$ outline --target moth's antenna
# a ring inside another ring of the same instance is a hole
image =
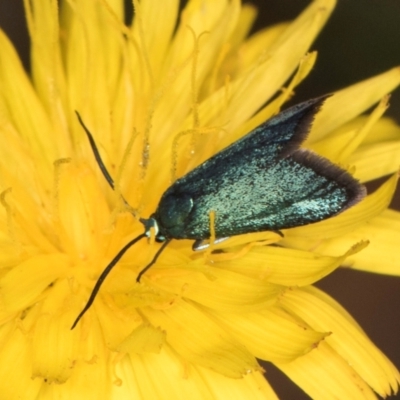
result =
[[[146,237],[146,233],[143,233],[130,241],[124,246],[114,258],[107,266],[102,273],[98,279],[94,287],[87,303],[81,312],[76,319],[71,328],[72,330],[76,326],[79,321],[89,308],[91,307],[100,288],[105,279],[115,265],[121,258],[130,247],[143,238]],[[95,157],[96,161],[106,180],[114,191],[115,185],[113,180],[107,169],[104,164],[97,147],[93,137],[91,133],[84,123],[78,111],[75,111],[79,122],[86,134]],[[129,206],[129,205],[123,197],[123,201]]]
[[[140,222],[145,226],[145,232],[133,239],[124,246],[106,267],[98,279],[84,308],[77,317],[70,330],[74,329],[77,324],[93,303],[102,284],[112,269],[125,253],[128,249],[140,240],[148,236],[148,229],[157,222],[151,218],[147,219],[139,218]],[[89,130],[84,123],[79,113],[75,111],[80,124],[83,128],[88,138],[97,163],[102,171],[103,175],[113,190],[115,188],[114,181],[106,168],[98,150],[93,137]],[[167,239],[156,253],[151,261],[145,268],[140,271],[136,280],[139,282],[143,274],[155,263],[162,252],[171,240],[172,239]],[[125,199],[122,197],[123,200],[128,207],[131,208]],[[153,221],[153,223],[149,222]]]
[[[150,263],[144,268],[140,271],[136,279],[137,282],[139,283],[142,276],[157,260],[158,258],[166,247],[171,241],[171,239],[166,239],[158,250]]]
[[[106,180],[109,184],[112,189],[115,190],[115,186],[114,181],[107,169],[101,157],[93,137],[91,133],[84,123],[79,113],[75,110],[78,120],[80,124],[84,130],[88,138],[91,147],[95,157],[97,163]],[[137,213],[129,204],[121,194],[120,195],[128,210],[132,213],[135,218],[137,218]],[[138,219],[141,220],[141,218]]]
[[[83,128],[88,138],[93,152],[96,160],[103,174],[103,175],[113,190],[114,189],[115,189],[114,181],[113,180],[105,166],[103,162],[92,135],[89,130],[84,123],[79,113],[75,110],[78,120],[80,124]]]
[[[91,306],[92,305],[97,294],[102,284],[107,276],[115,265],[121,258],[130,247],[143,238],[146,237],[146,232],[133,239],[125,245],[108,265],[104,270],[98,279],[93,289],[89,299],[87,303],[76,319],[71,328],[72,331],[82,317]],[[157,256],[159,252],[157,252],[156,257]],[[162,248],[166,246],[162,246]]]

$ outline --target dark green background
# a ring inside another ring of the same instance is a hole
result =
[[[316,67],[304,83],[297,89],[296,102],[336,90],[396,66],[400,66],[400,0],[339,0],[335,11],[319,38],[311,48],[318,51],[319,55]],[[391,359],[400,368],[400,279],[342,269],[319,282],[318,286],[332,295],[355,317],[371,338]],[[29,48],[23,13],[22,0],[0,0],[0,25],[9,35],[19,50],[27,70],[29,63]],[[293,18],[311,2],[307,0],[261,0],[253,2],[260,10],[255,29],[274,23]],[[308,398],[269,364],[265,364],[267,376],[281,399],[304,399]],[[393,95],[390,108],[387,114],[393,116],[400,124],[400,88]],[[400,210],[400,199],[399,194],[392,206]]]

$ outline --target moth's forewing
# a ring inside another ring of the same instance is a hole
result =
[[[327,160],[299,147],[306,137],[314,117],[327,96],[305,102],[288,109],[261,125],[244,137],[212,157],[170,186],[162,197],[155,216],[166,236],[178,239],[209,239],[209,211],[216,211],[215,229],[217,238],[258,231],[283,229],[319,221],[339,213],[362,198],[364,194],[364,188],[349,174]],[[181,204],[184,198],[186,206],[173,207],[173,204]]]

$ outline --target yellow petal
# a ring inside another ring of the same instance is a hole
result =
[[[371,129],[362,145],[378,144],[382,142],[389,141],[398,141],[400,138],[400,126],[396,122],[396,121],[388,117],[384,117],[379,120]],[[368,117],[361,116],[352,121],[355,123],[361,123],[363,126],[363,121]]]
[[[234,30],[239,20],[240,8],[238,1],[229,2],[225,0],[216,2],[190,1],[184,11],[184,17],[176,32],[165,67],[170,74],[164,82],[162,87],[158,89],[157,97],[163,95],[163,101],[158,103],[157,112],[152,121],[152,134],[164,136],[163,149],[172,149],[173,134],[171,136],[171,126],[176,126],[172,130],[173,133],[178,126],[178,131],[187,129],[186,125],[180,129],[180,122],[186,118],[193,103],[193,92],[198,90],[199,82],[202,82],[212,69],[216,59],[223,44]],[[167,157],[169,152],[164,150],[160,155]],[[195,57],[194,51],[201,52],[201,57]],[[189,128],[193,127],[193,119],[191,115]],[[195,70],[196,82],[191,81]],[[201,120],[201,124],[203,127],[206,121]],[[193,37],[193,31],[197,40]],[[174,107],[169,106],[173,103]],[[147,173],[152,174],[151,170]]]
[[[232,34],[230,40],[232,47],[239,45],[246,40],[247,43],[250,40],[248,36],[252,28],[254,22],[257,16],[257,10],[255,6],[249,3],[241,5],[241,8],[238,22],[236,27]]]
[[[118,302],[114,302],[116,296],[112,297],[104,293],[103,289],[103,293],[99,295],[92,309],[90,310],[82,321],[83,330],[86,332],[96,328],[99,322],[104,340],[109,349],[118,351],[122,345],[125,352],[130,347],[130,343],[134,340],[137,351],[145,351],[145,348],[150,348],[152,343],[156,342],[156,338],[150,340],[151,336],[149,331],[146,331],[143,325],[143,319],[135,309],[126,309],[124,305],[120,306]],[[143,343],[142,337],[144,330],[148,335],[148,343]],[[85,303],[83,303],[79,306],[82,308]],[[85,302],[89,297],[88,293]],[[157,346],[157,343],[152,346]],[[91,318],[88,318],[90,314]]]
[[[379,121],[371,130],[365,144],[358,149],[347,161],[354,166],[355,170],[354,177],[364,182],[378,178],[395,172],[399,170],[400,162],[400,130],[398,126],[394,125],[392,120],[384,119]],[[375,140],[379,137],[379,141]]]
[[[365,271],[379,273],[383,274],[400,275],[400,260],[398,256],[398,250],[400,226],[400,216],[399,212],[391,210],[385,210],[384,212],[367,223],[362,225],[352,232],[340,238],[326,241],[319,246],[319,250],[325,254],[334,254],[341,251],[346,244],[361,237],[369,240],[369,244],[367,248],[359,253],[351,256],[346,259],[343,264],[349,267]]]
[[[9,324],[1,327],[0,336],[1,353],[0,362],[0,374],[2,378],[0,381],[0,394],[6,399],[39,398],[38,395],[42,382],[38,379],[32,379],[32,369],[30,349],[31,345],[31,339],[27,333],[15,325]]]
[[[79,259],[95,258],[101,255],[101,244],[105,228],[107,227],[107,218],[109,214],[108,206],[96,179],[87,166],[75,166],[70,163],[63,167],[58,188],[58,215],[62,229],[65,234],[64,246]],[[91,254],[86,254],[89,248]]]
[[[260,62],[260,58],[262,58],[262,52],[260,55],[260,49],[263,49],[264,52],[268,51],[275,43],[284,32],[288,29],[289,23],[281,23],[265,28],[255,33],[243,43],[240,49],[240,53],[241,61],[235,74],[232,78],[245,71],[257,62]]]
[[[53,125],[53,132],[52,139],[59,153],[65,156],[71,152],[71,145],[65,124],[64,108],[67,102],[66,93],[66,84],[59,43],[59,36],[58,5],[56,1],[50,1],[42,2],[35,0],[31,1],[24,1],[31,43],[30,53],[31,57],[32,75],[36,90],[40,98],[42,103],[51,117]]]
[[[369,145],[363,146],[359,149],[350,157],[349,162],[354,166],[355,170],[354,177],[358,179],[362,182],[370,181],[395,172],[399,170],[400,164],[400,140],[395,141],[390,141]]]
[[[268,282],[259,280],[255,278],[250,278],[244,275],[217,268],[210,268],[205,275],[204,272],[196,273],[190,270],[191,264],[188,264],[188,272],[179,275],[171,276],[171,275],[152,281],[153,285],[168,292],[172,292],[185,298],[212,309],[229,312],[246,312],[260,310],[273,303],[278,293],[282,290],[280,286],[274,285]]]
[[[385,274],[400,275],[400,260],[397,254],[398,249],[400,226],[400,212],[392,210],[385,210],[382,214],[375,218],[366,225],[360,228],[359,234],[369,238],[370,242],[370,246],[363,252],[348,260],[349,264],[354,268],[366,271]]]
[[[229,90],[232,94],[228,104],[224,101],[225,95],[225,89],[220,90],[199,106],[200,120],[206,125],[213,117],[214,124],[222,123],[228,131],[235,130],[237,126],[247,119],[267,100],[280,89],[284,82],[297,67],[301,59],[305,54],[318,33],[322,28],[334,6],[335,2],[330,0],[319,0],[313,2],[296,20],[292,22],[270,49],[269,48],[264,60],[253,66],[254,70],[251,75],[244,76],[237,79]],[[217,150],[238,139],[231,135],[219,142]],[[244,105],[243,98],[247,98]]]
[[[58,399],[67,400],[73,398],[84,398],[90,400],[97,400],[102,398],[113,399],[112,394],[115,386],[118,381],[116,377],[112,375],[110,355],[103,351],[104,346],[97,348],[95,355],[90,359],[83,362],[73,362],[73,374],[67,381],[60,384],[53,382],[53,384],[46,384],[45,380],[38,397],[39,399]],[[101,331],[97,330],[97,338],[101,343]],[[55,347],[57,354],[60,350]],[[94,339],[92,333],[90,341]],[[41,380],[39,377],[34,380]],[[84,338],[81,341],[88,340]]]
[[[327,135],[332,131],[360,114],[393,90],[400,84],[400,68],[394,68],[384,73],[351,86],[335,93],[335,95],[326,100],[322,109],[315,118],[308,140],[311,142],[319,140]]]
[[[118,347],[118,351],[126,353],[127,352],[134,354],[151,353],[160,353],[161,348],[165,343],[165,332],[164,332],[149,325],[143,324],[133,331],[131,335],[127,336],[124,340]]]
[[[74,122],[69,125],[78,127],[75,115],[71,111],[77,109],[83,116],[85,120],[96,133],[97,138],[109,137],[110,131],[110,106],[119,87],[118,83],[121,70],[121,51],[122,43],[121,39],[122,13],[123,6],[121,2],[101,2],[79,1],[80,2],[69,3],[62,7],[61,28],[68,33],[62,42],[62,54],[64,61],[65,78],[67,83],[66,87],[67,109],[72,110],[65,116]],[[78,131],[82,139],[81,130],[72,131],[72,135]]]
[[[41,165],[45,162],[51,163],[57,156],[53,140],[49,140],[55,133],[49,122],[42,105],[32,85],[27,77],[22,65],[15,50],[4,33],[0,30],[0,48],[2,49],[0,60],[0,95],[7,108],[7,119],[12,122],[19,134],[28,145],[33,158],[37,163],[37,165]],[[43,173],[48,171],[38,170]],[[47,179],[51,176],[47,174]]]
[[[295,359],[302,356],[310,351],[317,346],[317,344],[330,334],[327,332],[318,332],[312,329],[299,319],[293,317],[277,307],[272,307],[267,310],[255,313],[245,314],[213,313],[224,326],[241,342],[258,358],[276,363],[293,361]]]
[[[335,163],[341,164],[346,163],[349,158],[360,145],[368,135],[372,128],[387,109],[388,105],[389,96],[385,96],[371,114],[364,122],[365,123],[355,131],[350,130],[346,132],[340,130],[340,134],[333,133],[330,135],[317,142],[312,144],[311,149],[328,158]]]
[[[257,279],[262,280],[279,285],[290,286],[299,286],[308,285],[318,280],[327,275],[340,266],[350,256],[360,251],[365,247],[366,243],[362,243],[348,250],[343,256],[337,257],[332,257],[319,255],[314,252],[310,252],[272,246],[257,248],[248,253],[245,257],[230,261],[226,266],[230,271],[236,271],[244,275],[252,276]]]
[[[186,398],[201,400],[205,399],[222,400],[229,398],[243,399],[248,398],[259,400],[270,399],[277,399],[273,390],[260,372],[251,373],[240,379],[229,378],[208,369],[182,362],[167,345],[158,355],[151,354],[132,356],[123,359],[117,366],[116,375],[121,378],[122,384],[113,388],[115,399],[129,398],[134,394],[135,398],[144,400],[152,398],[163,399],[163,398],[174,399]]]
[[[376,400],[376,395],[361,378],[360,376],[356,374],[349,364],[342,358],[326,343],[322,342],[318,347],[305,356],[300,357],[291,363],[283,364],[275,364],[279,369],[308,394],[311,398],[328,400],[341,399],[364,400],[368,399],[372,400]]]
[[[175,27],[177,16],[179,9],[179,0],[172,0],[164,1],[161,8],[160,3],[156,0],[141,2],[135,2],[135,16],[132,29],[135,35],[139,40],[140,45],[145,56],[154,79],[158,77],[162,69],[165,59]]]
[[[20,312],[34,303],[45,289],[56,280],[67,276],[69,264],[69,258],[62,254],[50,254],[48,255],[40,255],[32,257],[16,266],[1,279],[0,283],[2,312],[12,313],[16,311]]]
[[[379,394],[384,397],[393,391],[397,391],[400,378],[400,374],[394,366],[380,350],[373,344],[355,321],[337,302],[321,291],[313,287],[303,288],[303,289],[288,291],[280,298],[280,304],[288,311],[297,315],[308,323],[313,329],[329,331],[333,334],[326,339],[327,343],[369,386]],[[344,396],[339,396],[343,398],[352,398]],[[319,347],[316,352],[320,351]]]
[[[49,290],[49,294],[44,300],[41,309],[41,314],[35,325],[35,334],[33,338],[32,351],[32,377],[45,379],[48,383],[65,383],[74,371],[73,366],[79,354],[79,348],[80,344],[77,338],[79,331],[71,332],[70,327],[75,315],[70,311],[65,313],[65,300],[69,290],[68,283],[64,280],[53,285]]]
[[[246,122],[242,124],[235,134],[235,136],[240,137],[254,129],[279,112],[282,106],[291,96],[295,88],[308,76],[316,62],[317,52],[312,52],[307,54],[300,60],[299,67],[289,84],[276,99],[269,103],[253,117]]]
[[[154,327],[159,327],[167,332],[166,341],[185,360],[194,364],[208,368],[228,377],[235,378],[239,378],[252,371],[256,371],[260,369],[254,357],[246,348],[231,337],[227,332],[222,329],[210,318],[196,307],[184,301],[177,300],[169,308],[155,311],[148,308],[142,311],[146,318],[151,322]]]

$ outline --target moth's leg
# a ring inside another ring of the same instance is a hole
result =
[[[209,240],[201,239],[196,239],[192,246],[193,251],[198,251],[207,249],[210,245],[210,244]],[[222,238],[217,238],[214,240],[214,244],[217,244],[222,242],[230,238],[231,237],[226,237]]]

